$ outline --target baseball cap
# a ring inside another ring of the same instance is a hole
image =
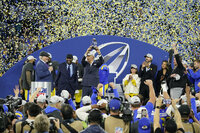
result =
[[[102,99],[98,101],[97,104],[98,105],[103,105],[101,104],[106,103],[107,105],[108,101],[104,99]]]
[[[31,55],[27,57],[27,60],[33,60],[31,59],[37,60],[37,59],[33,57],[35,56],[31,56]]]
[[[43,95],[39,95],[37,99],[37,102],[45,103],[46,101],[46,97]]]
[[[139,104],[141,102],[139,97],[138,96],[134,96],[130,98],[129,103],[132,104]]]
[[[91,50],[87,55],[88,56],[92,56],[90,55],[95,56],[96,51],[95,50]]]
[[[120,109],[121,102],[119,101],[121,100],[115,99],[111,99],[109,103],[109,108],[112,110],[116,110]]]
[[[40,51],[40,56],[44,56],[49,57],[50,56],[47,52],[43,51],[41,53]]]
[[[62,90],[61,95],[62,98],[67,99],[69,98],[69,92],[66,90]]]
[[[140,107],[137,111],[137,115],[136,118],[141,119],[142,117],[142,112],[145,111],[146,112],[145,116],[146,115],[148,114],[148,110],[144,107]]]
[[[82,99],[82,103],[83,105],[90,104],[91,104],[91,98],[88,96],[84,96]]]
[[[67,54],[66,58],[70,59],[74,59],[73,58],[72,54]]]
[[[183,116],[189,116],[190,113],[190,109],[188,105],[181,105],[178,109],[182,117]]]
[[[145,118],[141,118],[139,121],[138,126],[138,132],[141,133],[150,133],[151,131],[151,124],[149,119],[144,117]]]
[[[64,99],[61,97],[54,95],[56,96],[52,96],[50,99],[50,103],[54,103],[53,104],[61,102],[64,103]]]
[[[18,118],[23,118],[24,117],[22,112],[18,111],[16,111],[15,114]]]
[[[75,62],[79,59],[78,58],[77,56],[73,56],[73,61],[71,62],[75,63],[77,63]]]
[[[153,55],[149,53],[147,54],[143,57],[148,57],[153,59]]]
[[[137,65],[133,64],[131,64],[131,68],[133,68],[137,69]]]

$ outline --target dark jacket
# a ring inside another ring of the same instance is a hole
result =
[[[47,115],[49,117],[53,117],[58,118],[61,123],[63,121],[60,110],[54,107],[48,106],[47,107],[44,111],[43,113]]]
[[[84,56],[82,59],[82,64],[84,68],[84,72],[82,84],[84,86],[94,86],[96,87],[98,85],[99,81],[99,75],[98,70],[99,72],[99,68],[104,62],[103,58],[101,55],[98,60],[94,60],[93,64],[90,67],[90,65],[86,60],[85,62],[86,57]]]
[[[178,80],[176,80],[176,79],[169,76],[167,80],[167,81],[169,85],[170,90],[172,88],[179,87],[184,88],[186,87],[187,77],[184,72],[185,70],[184,66],[183,66],[181,61],[180,58],[179,54],[178,54],[174,56],[176,57],[175,58],[178,66],[173,69],[170,75],[175,74],[176,74],[180,75],[180,79]]]
[[[81,132],[82,133],[104,133],[106,132],[102,129],[104,128],[102,128],[98,125],[92,125],[90,126]]]
[[[78,86],[77,68],[77,65],[73,63],[70,65],[72,65],[73,73],[71,77],[69,75],[67,69],[67,65],[65,62],[59,65],[58,74],[55,81],[55,86],[59,88],[58,89],[57,95],[59,95],[60,94],[62,90],[66,90],[73,95]]]
[[[163,75],[163,69],[162,69],[158,71],[156,78],[156,89],[159,90],[161,89],[161,82],[165,80],[167,80],[171,73],[171,71],[169,70],[167,70],[165,75]],[[161,77],[164,76],[164,77],[161,81]]]

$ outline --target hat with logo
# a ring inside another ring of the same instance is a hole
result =
[[[27,57],[27,60],[33,60],[31,59],[37,60],[37,59],[33,57],[35,56],[31,56],[31,55]]]
[[[66,90],[62,90],[61,95],[62,98],[67,99],[69,98],[69,92]]]
[[[141,102],[139,97],[138,96],[134,96],[130,98],[129,103],[132,104],[139,104]]]
[[[41,53],[40,51],[40,56],[44,56],[49,57],[50,56],[47,52],[43,51]]]
[[[149,119],[144,117],[145,118],[141,118],[139,121],[138,126],[138,132],[141,133],[150,133],[151,131],[151,124]]]
[[[82,99],[82,104],[84,105],[91,104],[91,98],[88,96],[84,96]]]
[[[120,109],[121,102],[119,101],[121,100],[115,99],[111,99],[109,103],[109,108],[112,110],[116,110]]]
[[[56,96],[52,96],[50,99],[50,103],[51,103],[55,104],[60,102],[63,103],[64,103],[64,99],[61,97],[54,95]]]
[[[137,69],[137,65],[133,64],[131,64],[131,68],[133,68]]]
[[[39,95],[37,98],[37,102],[45,103],[46,101],[46,97],[43,95]]]
[[[153,55],[149,53],[144,56],[145,58],[148,57],[153,59]]]

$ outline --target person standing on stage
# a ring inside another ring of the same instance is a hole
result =
[[[40,60],[37,62],[36,67],[36,81],[49,82],[53,83],[51,82],[53,82],[53,78],[51,72],[53,71],[53,67],[48,65],[47,62],[48,64],[49,58],[49,54],[47,52],[43,51],[41,52],[40,53],[40,58],[39,56]]]
[[[104,60],[98,47],[96,46],[90,46],[87,50],[83,58],[82,59],[82,64],[84,68],[84,72],[82,84],[83,86],[82,93],[82,97],[87,96],[85,95],[90,96],[92,95],[92,91],[91,87],[94,86],[92,87],[97,87],[97,86],[99,82],[99,75],[98,70],[99,72],[99,68],[104,62]],[[95,60],[95,55],[96,51],[98,54],[98,58],[99,59]]]
[[[78,86],[78,82],[77,71],[78,68],[76,64],[72,63],[73,57],[71,54],[67,54],[66,58],[66,62],[63,63],[59,65],[59,67],[57,77],[55,81],[55,85],[57,89],[57,90],[56,94],[59,95],[63,91],[61,90],[66,90],[71,94],[71,98],[75,97],[74,96],[75,90],[76,90]]]
[[[148,99],[149,97],[149,87],[143,82],[148,79],[149,79],[153,81],[154,81],[154,78],[156,74],[157,68],[157,66],[156,65],[152,63],[153,57],[153,55],[149,53],[144,56],[145,58],[145,60],[140,67],[139,72],[139,76],[141,79],[140,89],[139,94],[141,94],[142,95],[144,99]]]

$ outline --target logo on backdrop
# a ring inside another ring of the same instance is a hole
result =
[[[117,48],[111,52],[104,56],[104,63],[106,63],[108,65],[110,73],[112,73],[116,74],[115,80],[119,77],[126,67],[129,59],[130,53],[130,49],[129,44],[128,44],[124,42],[107,42],[109,43],[105,43],[98,46],[100,50],[107,47],[108,46],[110,45],[114,46],[112,45],[117,45],[120,47],[118,48]],[[110,61],[112,59],[110,58],[114,56],[117,55],[115,59],[112,61]],[[122,65],[121,69],[118,68]],[[107,63],[109,60],[110,63],[109,64]]]

